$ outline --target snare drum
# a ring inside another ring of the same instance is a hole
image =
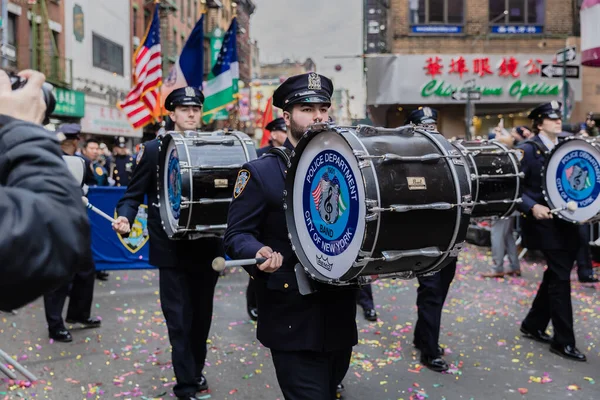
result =
[[[461,155],[442,135],[412,127],[393,129],[375,128],[367,126],[351,127],[338,127],[328,124],[314,124],[296,146],[286,180],[285,204],[287,226],[294,251],[309,276],[318,281],[336,285],[348,284],[360,276],[412,278],[416,276],[436,272],[456,258],[463,246],[469,221],[468,208],[471,204],[468,178]]]
[[[172,239],[195,239],[200,237],[221,236],[225,233],[228,210],[238,172],[244,163],[257,158],[254,142],[243,132],[198,132],[186,131],[184,135],[177,132],[169,132],[162,138],[159,152],[158,188],[161,218],[163,227],[168,237]]]
[[[494,141],[459,141],[451,143],[463,154],[471,182],[471,189],[474,205],[472,218],[493,217],[509,217],[515,210],[516,204],[521,201],[521,180],[524,176],[520,171],[520,164],[514,153],[501,143]]]
[[[559,143],[547,157],[543,172],[543,193],[550,209],[565,207],[568,201],[575,201],[579,207],[574,211],[564,210],[554,214],[567,221],[575,223],[594,222],[600,220],[600,142],[594,138],[587,138],[569,137]]]

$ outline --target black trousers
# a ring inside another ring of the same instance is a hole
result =
[[[68,295],[70,298],[67,313],[67,319],[78,320],[86,320],[90,318],[91,308],[93,300],[93,296],[96,270],[90,253],[90,258],[74,276],[71,282],[60,287],[51,292],[44,295],[44,302],[45,314],[49,330],[64,329],[64,322],[62,316],[63,309]]]
[[[246,292],[247,307],[248,309],[253,308],[257,308],[256,292],[255,285],[255,280],[251,278],[249,278],[249,280]]]
[[[538,330],[545,331],[551,320],[554,331],[553,341],[558,345],[575,345],[575,338],[573,330],[573,315],[571,297],[570,275],[576,256],[577,251],[555,250],[542,250],[548,265],[530,311],[522,323],[525,328],[531,331]]]
[[[358,292],[357,297],[357,302],[363,310],[368,309],[375,309],[373,298],[372,288],[371,283],[367,285],[362,286]]]
[[[422,356],[436,357],[438,352],[439,337],[442,311],[449,289],[451,283],[455,275],[456,269],[456,261],[446,266],[435,275],[424,277],[418,277],[419,285],[417,292],[417,298],[418,318],[414,332],[414,344],[421,352]]]
[[[285,400],[330,400],[335,399],[337,385],[341,382],[349,368],[352,348],[329,352],[295,351],[283,351],[271,350],[273,360],[279,385],[283,393]]]
[[[166,322],[170,341],[172,348],[172,362],[177,383],[173,390],[176,396],[182,397],[195,395],[197,388],[196,380],[202,374],[207,354],[207,340],[212,319],[214,290],[218,279],[219,274],[207,265],[201,267],[185,269],[181,268],[160,268],[160,282],[159,280],[161,306]]]
[[[593,276],[593,269],[592,262],[591,251],[589,243],[591,239],[590,229],[590,225],[580,225],[579,227],[580,245],[576,257],[578,278],[581,280],[582,279],[588,278]]]

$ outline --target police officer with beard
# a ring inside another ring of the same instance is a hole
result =
[[[288,239],[283,204],[283,196],[287,166],[284,157],[270,153],[244,165],[238,175],[228,216],[228,226],[224,239],[227,254],[233,259],[268,258],[263,264],[246,267],[256,284],[258,311],[257,337],[262,344],[270,349],[280,387],[286,400],[330,400],[335,398],[337,386],[348,370],[352,348],[357,342],[356,313],[356,290],[339,288],[325,285],[314,293],[307,295],[300,294],[294,268],[298,261]],[[333,87],[330,79],[314,73],[290,77],[274,93],[274,105],[284,110],[284,117],[289,134],[284,146],[291,152],[310,124],[327,121]]]

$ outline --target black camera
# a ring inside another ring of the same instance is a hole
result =
[[[43,98],[45,102],[46,106],[45,117],[43,123],[45,125],[49,123],[49,116],[53,113],[56,106],[56,100],[54,95],[52,91],[54,86],[47,82],[43,82],[42,89]],[[27,83],[27,79],[19,76],[13,73],[9,73],[9,77],[11,82],[11,86],[13,91],[17,90],[21,88]]]

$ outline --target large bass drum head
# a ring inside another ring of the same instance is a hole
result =
[[[182,190],[182,184],[180,162],[177,145],[176,144],[176,138],[170,135],[166,135],[162,140],[162,146],[164,146],[161,152],[160,162],[162,167],[159,174],[160,200],[160,212],[163,226],[168,236],[171,237],[176,234],[179,226],[179,221],[181,214]],[[177,133],[173,135],[179,136]]]
[[[336,280],[343,276],[352,267],[360,252],[365,229],[365,192],[359,165],[352,149],[341,133],[335,130],[326,130],[319,132],[310,132],[305,135],[296,148],[286,183],[286,217],[293,248],[301,263],[309,273],[326,280]]]
[[[596,216],[600,210],[600,153],[596,145],[585,140],[579,139],[569,139],[558,145],[553,152],[546,163],[544,181],[546,199],[551,209],[563,207],[570,201],[575,201],[579,207],[574,211],[563,210],[559,213],[561,218],[574,222],[584,222]]]

